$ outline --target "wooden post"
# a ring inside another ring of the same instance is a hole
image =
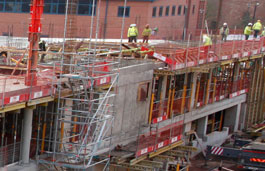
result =
[[[212,101],[214,104],[215,100],[216,88],[217,79],[218,78],[214,77],[214,84],[212,96]]]
[[[185,73],[184,80],[183,90],[182,95],[181,110],[181,114],[185,113],[184,112],[185,106],[186,97],[187,85],[187,81],[188,73]]]
[[[169,114],[170,110],[170,104],[171,100],[172,86],[172,76],[169,76],[170,83],[169,88],[168,98],[167,107],[167,116],[169,119],[170,112]]]
[[[206,93],[205,102],[204,102],[206,106],[208,104],[209,100],[210,91],[211,83],[212,71],[214,70],[210,69],[210,74],[209,72],[208,78],[206,90]]]
[[[223,111],[221,111],[220,121],[219,130],[220,131],[222,131],[223,119]]]
[[[176,171],[179,171],[180,169],[180,164],[177,164],[176,169]]]
[[[173,83],[172,90],[173,88],[172,92],[171,99],[170,109],[169,118],[171,118],[173,114],[172,115],[174,101],[175,95],[175,77],[173,77],[173,81],[172,79]]]
[[[155,76],[154,76],[153,80],[153,84],[152,87],[153,85],[152,90],[151,100],[150,107],[149,115],[149,119],[148,123],[151,124],[152,118],[153,109],[154,97],[155,93],[154,95],[155,85]]]
[[[195,106],[197,106],[199,96],[200,86],[200,82],[201,84],[200,79],[199,77],[197,84],[196,93],[195,102]]]

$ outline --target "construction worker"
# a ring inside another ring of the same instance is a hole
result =
[[[252,28],[252,23],[248,23],[248,25],[246,26],[244,30],[245,40],[248,40],[249,38],[249,37],[253,31]]]
[[[212,41],[210,36],[206,34],[203,35],[203,40],[204,46],[211,46],[212,45]]]
[[[129,42],[133,42],[134,40],[135,44],[137,42],[138,30],[136,27],[136,24],[131,24],[128,30],[128,36]]]
[[[256,20],[258,21],[254,24],[252,29],[254,30],[254,38],[258,38],[257,37],[259,33],[262,29],[262,25],[260,20]]]
[[[152,31],[149,27],[149,25],[148,23],[145,27],[145,28],[142,33],[143,39],[143,43],[148,43],[148,41]]]
[[[222,37],[222,41],[226,41],[227,39],[228,33],[229,35],[229,29],[227,23],[225,23],[224,22],[223,27],[222,26],[220,30],[220,34]]]
[[[46,42],[44,40],[40,40],[39,43],[39,47],[40,51],[44,51],[45,53],[46,49]],[[45,54],[42,54],[41,57],[40,62],[44,62],[44,60]]]
[[[0,64],[6,64],[7,60],[7,52],[6,51],[2,51],[0,54]]]
[[[205,54],[208,54],[209,48],[211,47],[212,43],[211,37],[209,35],[205,34],[203,36],[203,43],[205,47]]]

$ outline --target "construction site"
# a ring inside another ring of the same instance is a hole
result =
[[[23,34],[29,37],[13,37],[13,28],[8,26],[8,35],[0,37],[0,106],[0,170],[21,171],[54,170],[129,171],[171,171],[236,170],[265,170],[265,68],[265,37],[259,37],[246,40],[237,28],[231,29],[227,41],[222,41],[215,30],[208,29],[207,22],[199,9],[196,23],[201,27],[196,30],[188,20],[193,12],[191,3],[197,3],[193,0],[187,0],[183,34],[181,41],[175,40],[150,39],[148,43],[128,43],[127,39],[126,12],[127,0],[122,1],[123,7],[120,32],[116,34],[121,38],[105,40],[99,37],[101,24],[100,19],[100,11],[105,10],[101,5],[107,0],[92,0],[88,37],[76,38],[78,32],[77,21],[78,0],[65,0],[65,9],[63,30],[57,30],[63,37],[42,37],[43,28],[45,0],[32,0],[28,2],[30,9],[26,19],[30,18],[28,28]],[[203,34],[211,35],[213,43],[210,47],[203,43]],[[47,48],[41,51],[39,45],[40,40],[45,40]],[[198,8],[206,8],[207,1],[201,0]],[[163,2],[159,1],[147,1],[151,4]],[[235,164],[229,165],[233,160]]]

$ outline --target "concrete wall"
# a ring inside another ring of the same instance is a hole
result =
[[[121,68],[119,74],[120,72],[118,83],[118,90],[116,98],[114,103],[116,108],[116,114],[113,128],[112,133],[115,137],[114,142],[121,143],[121,141],[126,141],[127,138],[131,136],[136,137],[138,135],[139,127],[145,124],[148,124],[148,119],[150,103],[151,93],[151,87],[153,75],[153,69],[159,67],[161,63],[155,64],[152,62],[148,63],[145,63],[137,65],[129,66]],[[137,101],[138,88],[141,83],[149,83],[149,87],[148,96],[145,101]]]
[[[192,146],[197,148],[199,150],[192,154],[193,156],[196,155],[202,151],[202,148],[204,151],[207,147],[207,145],[212,145],[219,146],[223,144],[228,137],[229,139],[229,128],[225,127],[224,127],[222,131],[216,131],[211,133],[206,136],[205,136],[201,139],[200,137],[199,141],[201,142],[201,145],[199,144],[197,140],[195,140],[192,142]]]

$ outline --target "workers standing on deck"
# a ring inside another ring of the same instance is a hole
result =
[[[145,28],[142,33],[143,39],[143,43],[148,43],[148,41],[152,31],[149,27],[149,25],[148,23],[145,27]]]
[[[254,30],[254,38],[258,38],[257,37],[259,33],[262,29],[262,25],[260,20],[256,20],[258,21],[254,24],[252,29]]]
[[[39,43],[39,47],[40,51],[41,51],[45,52],[46,50],[46,42],[44,40],[40,40]],[[40,62],[44,62],[44,60],[45,54],[42,54],[41,57]]]
[[[129,42],[133,42],[134,40],[135,44],[137,42],[138,30],[136,26],[136,24],[131,24],[129,29],[128,30],[128,36]]]
[[[248,40],[249,38],[249,37],[253,31],[252,28],[252,23],[248,23],[248,25],[246,26],[244,30],[245,40]]]
[[[229,35],[229,29],[227,23],[225,23],[224,22],[223,27],[222,26],[220,30],[220,34],[222,37],[222,41],[226,41],[227,39],[228,33]]]

